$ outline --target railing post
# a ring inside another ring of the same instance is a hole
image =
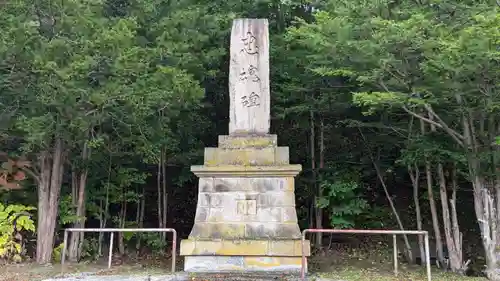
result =
[[[396,234],[393,234],[393,246],[394,268],[394,275],[397,276],[398,274],[398,254],[397,243],[397,239]]]
[[[109,250],[108,265],[108,270],[111,267],[112,261],[113,246],[114,236],[114,232],[111,232],[110,235],[110,246]]]
[[[303,231],[301,237],[301,273],[301,279],[304,280],[305,280],[305,265],[306,261],[304,248],[305,246],[305,237],[307,231],[308,231],[307,229]]]
[[[429,239],[429,235],[427,231],[423,231],[419,230],[415,231],[397,230],[372,230],[342,229],[305,229],[302,231],[301,242],[302,257],[301,264],[301,279],[305,281],[305,255],[304,250],[305,236],[307,232],[320,233],[346,233],[369,234],[386,234],[384,235],[392,234],[393,238],[394,269],[394,274],[398,276],[398,259],[397,242],[396,235],[401,234],[424,235],[425,239],[426,262],[427,274],[427,281],[432,281],[431,276],[430,258]]]
[[[68,234],[68,230],[65,230],[64,233],[63,247],[61,255],[61,272],[64,272],[64,268],[66,255],[67,246]]]
[[[175,230],[170,231],[173,233],[172,251],[172,258],[171,256],[172,261],[171,270],[173,274],[175,272],[176,260],[176,248],[177,238],[177,234]]]
[[[429,241],[429,237],[428,233],[426,233],[424,234],[425,246],[426,263],[427,279],[429,281],[431,281],[431,273],[430,256]]]

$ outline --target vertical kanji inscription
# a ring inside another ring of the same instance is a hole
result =
[[[268,21],[264,19],[238,19],[233,22],[231,37],[231,50],[229,83],[230,89],[230,115],[229,134],[268,134],[270,122],[270,104],[269,81],[269,44]]]
[[[248,33],[247,31],[246,37],[242,38],[243,44],[244,45],[240,52],[244,52],[250,55],[254,55],[258,54],[259,47],[257,43],[257,39],[250,30]]]

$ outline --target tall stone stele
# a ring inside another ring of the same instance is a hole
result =
[[[301,170],[301,165],[289,165],[289,147],[277,147],[277,135],[269,135],[270,119],[269,51],[268,21],[264,19],[238,19],[233,22],[230,49],[230,112],[229,135],[219,137],[219,148],[205,148],[204,166],[191,166],[191,171],[199,177],[199,190],[196,213],[195,223],[188,239],[181,241],[181,255],[185,257],[184,270],[188,272],[261,271],[298,271],[301,267],[301,234],[297,221],[294,190],[294,178]],[[310,253],[310,243],[306,241],[304,249],[308,257]]]

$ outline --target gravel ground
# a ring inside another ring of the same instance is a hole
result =
[[[110,276],[97,276],[83,273],[79,273],[72,276],[59,278],[46,279],[42,281],[175,281],[188,280],[186,279],[180,279],[175,276],[170,275],[158,276],[122,276],[118,275]]]
[[[106,264],[93,263],[89,264],[69,264],[63,269],[59,264],[41,266],[27,263],[28,264],[16,264],[0,266],[0,281],[302,281],[297,273],[289,273],[285,274],[276,272],[252,272],[216,273],[195,273],[177,272],[173,274],[169,272],[169,266],[149,267],[138,265],[118,265],[108,269]],[[306,280],[313,281],[342,281],[337,278],[332,279],[328,278],[324,279],[316,275],[310,276]]]
[[[271,281],[300,281],[299,276],[295,275],[273,274],[266,273],[262,274],[248,273],[238,273],[216,274],[196,274],[180,273],[165,275],[137,275],[133,276],[127,275],[118,275],[106,276],[96,275],[93,273],[77,273],[58,278],[46,279],[42,281],[212,281]],[[308,278],[309,280],[326,281],[342,281],[340,280],[336,280],[321,278],[322,279]]]

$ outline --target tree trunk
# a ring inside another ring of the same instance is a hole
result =
[[[124,228],[125,226],[127,210],[127,201],[125,196],[126,196],[125,192],[123,192],[123,200],[120,212],[119,225],[120,228]],[[125,255],[125,246],[123,232],[119,232],[118,235],[118,244],[119,252],[121,255]]]
[[[141,199],[141,207],[139,221],[139,228],[143,228],[144,226],[145,207],[145,197],[146,195],[144,189],[143,191],[143,195]]]
[[[138,228],[140,215],[141,204],[141,200],[142,202],[141,198],[139,198],[136,203],[136,216],[135,223]],[[138,195],[140,191],[140,187],[137,187],[136,191],[137,193]],[[142,194],[141,192],[141,196],[142,198]]]
[[[475,140],[476,139],[474,125],[470,118],[463,114],[462,119],[462,124],[464,135],[464,140],[468,163],[469,170],[469,174],[472,180],[474,199],[474,207],[481,234],[485,254],[486,266],[486,276],[491,280],[500,281],[500,257],[497,250],[500,249],[500,234],[497,228],[499,223],[500,218],[495,200],[500,194],[494,194],[489,190],[488,181],[481,173],[480,161],[478,155],[478,146]],[[461,97],[457,94],[457,100],[461,105]],[[492,187],[497,185],[494,183]]]
[[[414,169],[410,166],[407,167],[412,182],[413,190],[413,199],[415,206],[416,218],[417,230],[422,231],[422,218],[420,205],[419,198],[420,172],[418,166],[416,164]],[[422,259],[421,265],[425,265],[426,259],[425,261],[426,255],[425,256],[424,238],[420,235],[418,235],[418,244],[420,253],[421,261]]]
[[[439,163],[437,167],[438,171],[439,182],[440,188],[440,195],[444,230],[447,248],[448,249],[449,261],[448,266],[451,270],[453,272],[461,274],[465,274],[465,269],[462,268],[463,264],[462,257],[462,244],[461,233],[459,232],[459,228],[458,221],[453,221],[452,225],[452,216],[456,218],[457,217],[456,213],[450,215],[450,208],[448,202],[448,198],[446,181],[442,164]],[[452,205],[452,212],[457,210]],[[450,204],[454,205],[455,201],[451,200]],[[454,240],[458,237],[457,241]]]
[[[144,223],[145,205],[145,191],[143,187],[142,194],[142,195],[139,202],[138,213],[138,221],[137,219],[138,228],[142,228],[144,227]],[[138,237],[136,245],[136,249],[139,250],[141,246],[141,235],[138,235]]]
[[[436,117],[438,122],[430,121],[430,120],[411,112],[403,107],[407,112],[431,124],[436,123],[447,133],[448,133],[459,146],[464,148],[468,163],[468,175],[473,187],[474,205],[474,209],[481,234],[483,245],[485,251],[486,267],[486,275],[491,280],[500,281],[500,234],[497,228],[500,223],[500,181],[498,171],[494,172],[496,176],[492,179],[493,183],[486,178],[484,174],[486,170],[482,169],[481,157],[480,153],[484,152],[484,149],[480,151],[480,149],[491,145],[494,140],[492,137],[484,139],[487,143],[478,143],[478,136],[476,132],[475,125],[478,121],[475,114],[470,110],[461,110],[462,134],[457,131],[452,129],[435,113],[430,105],[424,105],[430,115]],[[468,108],[460,92],[455,95],[457,104],[463,108]],[[489,124],[488,132],[495,131],[496,135],[500,134],[500,128],[494,128],[495,124]],[[480,130],[482,130],[484,120],[480,120]],[[480,132],[479,136],[484,138],[484,132]],[[491,102],[491,96],[489,96],[487,102]],[[490,165],[496,166],[495,160]],[[452,209],[457,207],[452,205]]]
[[[167,226],[167,220],[168,210],[167,208],[168,200],[166,172],[166,153],[165,149],[162,149],[162,160],[161,164],[162,178],[162,197],[163,207],[162,205],[163,227],[166,228]],[[167,233],[165,232],[161,232],[163,241],[166,241],[166,237]]]
[[[499,190],[495,188],[500,185],[497,181],[491,185],[482,173],[486,171],[481,171],[480,155],[479,146],[477,142],[476,130],[473,115],[470,111],[468,112],[462,112],[463,145],[467,157],[469,174],[473,186],[474,204],[474,209],[480,230],[485,253],[486,267],[486,276],[491,280],[500,281],[500,258],[499,254],[500,244],[500,234],[497,228],[500,221],[500,211],[497,207],[500,203],[494,200],[500,198],[500,194],[491,194]],[[455,97],[458,104],[463,105],[462,95],[456,93]],[[488,130],[495,130],[494,125],[489,124]],[[488,139],[488,145],[495,140]],[[490,163],[490,165],[495,165],[495,163]],[[498,180],[497,176],[494,180]]]
[[[391,208],[392,212],[395,217],[400,230],[405,230],[396,208],[392,199],[389,193],[384,179],[377,163],[374,157],[365,137],[363,133],[359,127],[358,129],[360,134],[362,138],[368,153],[368,155],[375,169],[379,181],[383,188],[386,198],[388,201]],[[402,235],[405,245],[405,254],[408,260],[412,263],[414,262],[411,246],[408,239],[407,235]],[[377,160],[379,160],[380,156],[378,151]]]
[[[52,256],[55,229],[57,221],[59,198],[62,180],[64,165],[64,149],[63,140],[56,137],[54,142],[54,146],[51,152],[47,151],[42,152],[39,157],[40,175],[38,181],[38,212],[37,235],[37,242],[36,261],[40,264],[46,264],[51,262]]]
[[[488,189],[487,184],[485,179],[477,175],[474,179],[474,202],[476,214],[482,236],[483,247],[485,251],[486,267],[486,274],[489,280],[500,281],[500,275],[498,250],[500,246],[498,242],[498,218],[496,212],[496,205],[494,201],[494,197]]]
[[[142,199],[143,193],[141,193],[141,196],[138,201],[137,199],[136,206],[136,217],[135,224],[137,228],[140,228],[139,223],[141,212]],[[136,248],[137,252],[140,248],[140,242],[142,233],[137,233]],[[138,187],[136,191],[137,193],[138,195],[139,193],[139,188],[141,187]]]
[[[103,210],[104,206],[103,201],[105,201],[101,199],[100,201],[99,199],[99,224],[100,228],[103,228],[104,220],[104,212]],[[99,233],[98,238],[98,255],[101,256],[102,256],[102,247],[103,237],[103,233]]]
[[[310,146],[311,162],[312,182],[313,187],[312,189],[314,194],[313,196],[314,216],[315,228],[320,228],[321,223],[318,227],[317,217],[319,217],[318,213],[321,209],[317,205],[317,201],[319,200],[317,192],[317,182],[316,159],[316,154],[315,143],[316,139],[315,134],[315,120],[314,111],[310,109]],[[322,242],[322,233],[316,233],[315,238],[315,246],[320,249]]]
[[[432,177],[431,166],[430,162],[426,159],[425,165],[427,186],[428,198],[431,211],[431,215],[435,237],[436,245],[437,258],[439,265],[443,265],[445,262],[443,249],[442,238],[440,230],[439,219],[433,191],[433,182]],[[421,129],[422,135],[425,135],[426,133],[425,123],[420,119]]]
[[[391,208],[392,212],[395,217],[397,222],[400,229],[400,230],[404,231],[405,230],[403,225],[396,208],[390,195],[388,191],[387,186],[379,168],[378,165],[373,158],[373,157],[370,152],[370,157],[371,159],[377,174],[377,176],[382,186],[387,199]],[[410,244],[407,235],[404,234],[403,237],[406,249],[405,253],[409,262],[413,263],[414,261],[412,253],[411,245]]]
[[[457,235],[454,235],[454,230],[452,227],[452,220],[451,216],[457,217],[456,213],[451,215],[450,214],[450,208],[448,202],[448,197],[446,180],[442,163],[437,163],[437,171],[438,179],[440,190],[440,196],[444,231],[447,249],[448,248],[449,262],[445,264],[444,261],[444,255],[443,257],[443,261],[441,261],[442,266],[448,268],[453,272],[461,274],[465,274],[465,270],[462,268],[463,264],[462,257],[462,251],[461,234],[459,231],[458,221],[455,222],[456,226]],[[432,133],[436,131],[435,125],[432,124],[430,125]],[[429,113],[429,120],[433,120],[432,114]],[[459,240],[455,241],[455,236],[458,236]]]
[[[453,240],[455,244],[455,249],[457,249],[456,253],[456,264],[460,263],[460,269],[456,272],[465,276],[470,260],[464,262],[463,253],[463,236],[460,230],[458,220],[457,207],[456,209],[458,183],[457,174],[457,169],[455,165],[453,165],[451,178],[452,184],[452,193],[450,201],[451,212],[452,230]],[[453,264],[455,261],[451,261]],[[456,265],[452,265],[452,269],[453,267]]]
[[[75,217],[77,213],[76,206],[78,205],[79,191],[78,186],[79,188],[79,177],[78,173],[74,167],[71,173],[71,188],[72,198],[71,196],[72,202],[72,211],[75,211]],[[79,233],[71,232],[69,234],[68,249],[67,254],[68,252],[68,260],[75,262],[77,261],[77,247],[79,238],[75,236]],[[76,228],[77,222],[73,223],[73,227]]]
[[[77,221],[73,225],[74,228],[84,228],[86,219],[85,218],[85,192],[88,173],[88,168],[83,168],[83,169],[72,174],[76,176],[77,188],[77,197],[76,211]],[[82,247],[84,238],[84,232],[71,232],[71,238],[69,242],[68,252],[68,256],[69,260],[74,261],[78,260],[81,254]],[[85,163],[89,160],[90,152],[86,142],[83,147],[81,157],[81,161]]]
[[[158,160],[157,173],[157,208],[158,208],[157,212],[158,218],[158,226],[159,228],[163,228],[163,224],[162,199],[162,192],[161,185],[162,175],[161,177],[162,170],[161,165],[162,167],[162,156],[161,154]]]
[[[111,176],[112,160],[111,156],[109,160],[107,183],[105,189],[105,196],[104,207],[101,199],[100,202],[100,228],[105,228],[107,224],[108,213],[109,203],[109,188]],[[99,256],[102,256],[102,248],[103,250],[102,244],[103,246],[104,233],[100,231],[99,236],[99,243],[98,250]]]
[[[320,119],[320,126],[319,147],[320,151],[319,158],[319,169],[320,173],[323,171],[324,167],[324,124],[323,119]],[[322,229],[323,227],[323,209],[319,208],[316,208],[315,218],[316,224],[316,228]],[[316,193],[317,199],[318,201],[320,197],[321,199],[322,194],[321,185],[317,183],[316,184]],[[323,237],[319,232],[317,238],[318,239],[320,239],[315,242],[319,245],[322,245],[322,237]],[[316,174],[315,172],[316,176],[317,178],[317,172]]]

